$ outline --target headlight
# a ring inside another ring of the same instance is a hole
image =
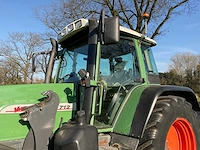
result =
[[[72,32],[74,29],[73,24],[69,25],[67,31],[68,29],[68,33]]]
[[[61,36],[64,37],[62,36],[66,35],[66,29],[65,27],[62,31],[61,29]]]
[[[79,21],[75,22],[75,28],[77,29],[81,27],[82,25],[82,23],[80,19]]]
[[[59,41],[62,37],[61,33],[59,33],[58,35],[58,39]]]
[[[68,34],[74,31],[83,27],[88,26],[88,20],[86,19],[80,19],[78,20],[77,20],[71,23],[62,29],[60,33],[58,35],[58,40],[60,40],[66,36]]]

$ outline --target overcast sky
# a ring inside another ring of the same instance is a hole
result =
[[[191,52],[196,54],[200,54],[200,50],[199,46],[200,40],[200,11],[197,11],[196,13],[189,16],[182,16],[171,21],[164,26],[167,31],[165,35],[157,39],[157,46],[152,48],[154,53],[155,58],[158,69],[159,72],[163,72],[167,71],[170,61],[170,57],[179,52]],[[0,39],[5,39],[8,35],[8,33],[19,31],[20,32],[30,32],[28,31],[35,32],[43,32],[47,29],[40,21],[35,18],[33,11],[33,7],[40,6],[44,4],[50,4],[51,0],[5,0],[1,1],[0,10],[0,17],[1,21],[0,26],[1,31],[0,35]]]

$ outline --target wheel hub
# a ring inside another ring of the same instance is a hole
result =
[[[170,128],[169,129],[166,140],[165,146],[165,150],[196,150],[196,141],[194,132],[192,126],[189,122],[189,121],[183,118],[177,118],[172,124]]]

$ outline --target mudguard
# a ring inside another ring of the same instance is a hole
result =
[[[129,92],[124,100],[124,101],[120,109],[113,125],[113,132],[118,134],[125,135],[139,139],[140,139],[143,135],[144,130],[153,110],[159,96],[173,95],[183,97],[190,103],[191,103],[193,110],[198,111],[200,110],[196,97],[194,93],[190,88],[177,86],[163,85],[141,85],[136,87],[135,87],[131,90]]]
[[[197,111],[200,110],[197,100],[194,93],[193,92],[190,88],[177,86],[167,86],[161,85],[159,86],[151,86],[147,88],[143,91],[136,109],[133,119],[130,132],[130,135],[139,138],[141,138],[143,134],[144,130],[152,112],[155,105],[158,97],[160,96],[169,95],[174,95],[178,96],[183,97],[189,102],[192,104],[192,108]]]

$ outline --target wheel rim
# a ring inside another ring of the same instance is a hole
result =
[[[166,142],[165,150],[195,150],[196,148],[196,141],[194,132],[192,127],[190,123],[186,119],[182,118],[177,118],[172,124],[169,130],[167,135]]]

